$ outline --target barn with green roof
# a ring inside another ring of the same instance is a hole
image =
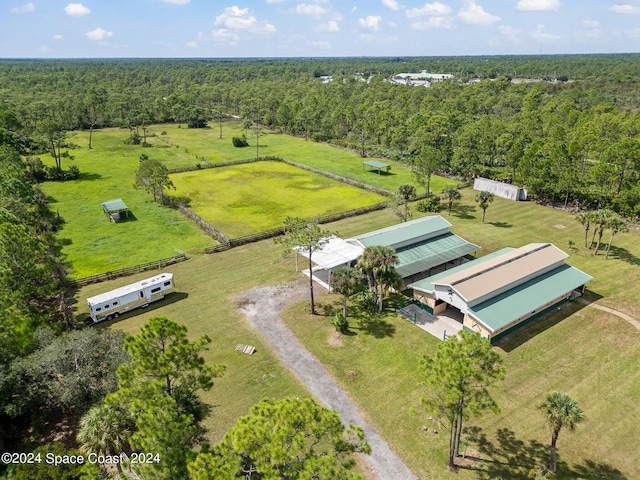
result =
[[[570,299],[574,291],[582,289],[593,277],[564,262],[568,255],[550,243],[533,243],[519,248],[506,248],[449,270],[410,284],[414,299],[422,305],[424,309],[436,315],[449,308],[455,308],[463,314],[463,328],[476,331],[493,342],[532,321]]]
[[[368,246],[387,246],[395,249],[399,262],[396,269],[407,284],[430,275],[437,269],[448,268],[465,260],[465,257],[476,252],[480,247],[471,243],[449,231],[451,224],[440,215],[422,217],[417,219],[359,235],[345,240],[335,237],[327,238],[327,244],[321,249],[312,252],[312,261],[315,265],[312,272],[314,280],[326,288],[329,288],[331,272],[340,266],[352,265]],[[296,248],[298,254],[308,258],[308,253],[302,248]],[[309,275],[309,271],[305,269],[304,274]]]

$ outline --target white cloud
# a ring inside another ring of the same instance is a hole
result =
[[[640,13],[640,7],[632,6],[634,5],[624,4],[620,5],[616,4],[609,8],[609,11],[611,11],[615,13],[626,14],[635,14]]]
[[[230,32],[241,30],[248,31],[252,33],[263,34],[272,33],[276,31],[276,27],[272,24],[265,22],[259,22],[254,15],[250,15],[249,8],[240,8],[236,6],[225,8],[223,13],[217,16],[214,25],[222,28],[213,31],[214,37],[220,39],[230,39],[236,43],[239,39],[236,34]]]
[[[53,35],[52,39],[58,41],[63,39],[63,36],[60,34],[55,34],[57,35]]]
[[[324,32],[339,32],[340,28],[338,22],[334,20],[330,20],[330,21],[320,24],[319,29],[319,31]]]
[[[69,3],[64,9],[68,16],[80,17],[86,15],[90,13],[90,9],[86,7],[80,3]]]
[[[627,37],[634,39],[639,39],[640,37],[640,28],[633,28],[635,29],[628,30],[624,32]]]
[[[523,30],[509,26],[505,25],[501,25],[497,28],[500,34],[507,38],[513,43],[522,43],[521,35]]]
[[[190,0],[161,0],[165,3],[177,5],[185,5],[190,3]]]
[[[424,7],[419,7],[408,9],[404,14],[409,18],[415,18],[427,16],[438,16],[440,17],[448,15],[453,11],[449,6],[439,2],[435,2],[433,3],[427,3],[422,6]]]
[[[299,14],[310,15],[321,15],[325,14],[329,12],[329,10],[317,4],[306,4],[302,3],[297,5],[294,11]]]
[[[517,5],[516,9],[522,11],[557,11],[560,5],[560,0],[520,0]]]
[[[478,5],[473,1],[467,1],[458,14],[458,18],[463,22],[467,24],[488,26],[500,20],[500,17],[491,14],[487,12],[479,5]]]
[[[382,4],[387,7],[391,9],[391,10],[398,11],[400,8],[399,2],[396,0],[382,0]]]
[[[190,48],[198,48],[198,43],[194,41],[190,41],[186,43],[186,46]]]
[[[453,21],[452,17],[433,16],[424,21],[419,21],[411,23],[411,28],[418,30],[424,30],[432,28],[437,28],[448,29],[453,27]]]
[[[370,15],[365,18],[360,18],[359,20],[359,24],[364,27],[374,29],[372,30],[377,30],[379,29],[379,25],[383,17],[379,16],[374,16]]]
[[[228,30],[223,28],[223,29],[212,30],[212,37],[217,40],[225,41],[231,45],[236,45],[240,39],[238,35]]]
[[[112,37],[113,36],[113,32],[111,32],[107,31],[102,28],[97,28],[93,30],[86,33],[86,37],[92,40],[96,41],[103,40],[108,37]]]
[[[584,19],[582,22],[582,30],[577,32],[576,36],[581,39],[593,39],[601,37],[600,22],[596,20]]]
[[[331,48],[331,44],[329,42],[325,41],[307,41],[306,43],[311,46],[324,49],[329,49]]]
[[[559,35],[557,35],[545,32],[545,26],[542,24],[538,24],[537,28],[533,33],[532,31],[532,36],[535,40],[547,42],[558,40],[561,38]]]
[[[15,14],[17,14],[30,13],[35,11],[35,5],[31,2],[30,2],[20,6],[15,7],[11,9],[10,8],[10,13]]]

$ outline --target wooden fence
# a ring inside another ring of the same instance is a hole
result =
[[[228,243],[206,248],[204,252],[208,254],[224,251],[239,246],[279,236],[284,234],[284,226],[273,229],[246,236],[230,239]],[[328,215],[321,216],[313,218],[320,224],[335,222],[342,219],[360,215],[374,211],[383,209],[387,207],[387,202],[381,202],[368,206]]]
[[[173,257],[154,261],[130,267],[124,268],[101,274],[98,274],[74,280],[75,286],[80,287],[113,279],[155,269],[160,269],[166,266],[181,262],[187,260],[186,254],[182,253]]]

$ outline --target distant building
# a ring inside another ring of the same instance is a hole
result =
[[[527,190],[512,184],[505,183],[481,177],[477,177],[474,181],[474,190],[481,191],[487,191],[497,196],[516,201],[523,201],[527,200]]]
[[[395,83],[403,83],[417,85],[425,85],[429,86],[430,83],[447,80],[450,80],[454,78],[454,75],[448,74],[430,73],[425,70],[419,73],[402,73],[395,75],[394,79]]]

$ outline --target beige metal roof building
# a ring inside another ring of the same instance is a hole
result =
[[[428,312],[438,314],[451,307],[457,309],[464,315],[463,328],[475,331],[494,341],[532,321],[571,298],[572,292],[583,287],[592,277],[564,262],[568,255],[550,243],[533,243],[517,249],[507,248],[455,268],[409,285],[413,290],[414,299]]]

